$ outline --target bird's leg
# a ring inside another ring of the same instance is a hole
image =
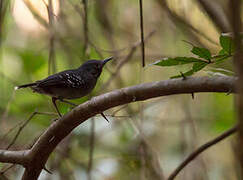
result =
[[[76,107],[77,105],[77,104],[70,102],[66,100],[61,99],[57,99],[60,101],[73,106]]]
[[[57,98],[56,97],[52,97],[52,102],[59,116],[62,117],[62,116],[57,107],[56,102]]]

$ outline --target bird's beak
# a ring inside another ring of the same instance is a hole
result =
[[[113,59],[113,57],[110,57],[103,60],[103,66],[109,61]]]

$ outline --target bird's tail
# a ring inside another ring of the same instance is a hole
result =
[[[23,88],[30,87],[37,85],[37,83],[28,83],[30,84],[26,84],[18,86],[15,87],[15,90]]]

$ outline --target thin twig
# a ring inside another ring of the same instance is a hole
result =
[[[106,116],[105,116],[103,112],[100,113],[103,118],[109,123],[109,121]]]
[[[105,115],[109,117],[122,118],[131,118],[131,116],[127,115],[122,115],[118,116],[112,115]]]
[[[52,74],[51,73],[51,66],[52,68],[52,73],[55,73],[56,71],[55,54],[55,44],[54,27],[54,20],[53,9],[53,5],[52,0],[48,0],[48,6],[46,3],[47,13],[48,11],[49,27],[49,50],[48,67],[48,75]]]
[[[85,55],[88,47],[89,40],[88,35],[88,0],[81,0],[83,1],[84,9],[84,30],[83,28],[84,32],[84,53]]]
[[[20,122],[18,123],[14,126],[9,129],[0,139],[0,141],[2,141],[15,129],[23,123],[24,122]]]
[[[145,67],[145,49],[144,38],[144,34],[143,19],[143,0],[139,0],[139,4],[140,16],[140,23],[141,39],[141,47],[142,51],[141,49],[142,53],[142,67]]]
[[[9,170],[13,168],[16,164],[13,164],[9,165],[6,169],[2,170],[1,170],[0,174],[2,174],[2,175],[8,171]]]
[[[45,167],[42,169],[45,170],[47,173],[52,174],[54,174],[52,172]]]
[[[135,43],[131,49],[127,56],[122,59],[117,66],[116,70],[115,71],[110,78],[110,79],[107,80],[101,88],[103,91],[107,86],[108,88],[110,84],[115,77],[117,77],[117,76],[120,72],[121,68],[131,59],[135,52],[138,46],[140,45],[141,41],[140,41],[136,43]],[[155,32],[156,31],[152,31],[145,37],[145,41],[147,41]]]
[[[21,132],[24,128],[30,121],[37,113],[35,112],[33,112],[30,116],[24,123],[24,124],[20,126],[16,134],[13,139],[10,143],[6,148],[7,151],[16,141]]]
[[[7,147],[6,149],[8,150],[16,141],[18,137],[27,124],[28,124],[33,117],[38,114],[43,115],[58,115],[55,113],[44,112],[40,112],[34,111],[36,112],[33,112],[27,120],[23,123],[23,122],[22,122],[18,124],[24,123],[20,126],[16,134],[13,139]],[[13,129],[13,128],[9,130],[10,131],[14,130]],[[15,125],[14,129],[16,127]],[[7,135],[9,133],[8,131]],[[4,138],[6,136],[5,134]]]
[[[210,147],[218,143],[224,139],[235,133],[237,130],[238,129],[237,126],[234,127],[226,131],[220,135],[208,142],[204,144],[197,149],[193,152],[177,167],[171,174],[168,178],[168,180],[173,180],[183,168],[184,168],[193,160],[199,155]]]
[[[100,51],[99,47],[98,49],[97,46],[95,46],[89,39],[89,45],[92,46],[101,59],[104,59],[104,57]]]
[[[82,8],[78,8],[80,7],[76,4],[73,4],[72,1],[67,1],[69,4],[70,2],[70,4],[73,8],[80,16],[83,20],[84,19],[84,15],[82,10],[80,9]]]

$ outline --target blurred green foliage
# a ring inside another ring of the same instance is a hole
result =
[[[66,1],[56,0],[59,4],[54,13],[54,57],[55,61],[51,63],[51,67],[59,71],[78,67],[88,59],[101,59],[114,55],[115,59],[105,68],[94,90],[90,96],[75,100],[74,103],[80,104],[97,95],[120,88],[141,83],[193,75],[199,76],[207,75],[211,72],[223,75],[233,75],[231,58],[234,52],[234,48],[231,37],[226,34],[220,35],[209,18],[205,14],[195,1],[167,1],[168,9],[161,6],[161,1],[144,1],[144,26],[145,36],[155,30],[155,34],[145,40],[146,64],[158,65],[142,69],[141,64],[140,38],[138,1],[124,0],[120,1],[104,0],[88,0],[88,35],[89,43],[85,52],[84,21],[84,1]],[[233,95],[206,93],[208,94],[196,94],[193,101],[190,95],[181,95],[152,99],[141,104],[133,103],[121,108],[117,107],[105,112],[110,122],[109,124],[98,115],[94,117],[95,121],[95,136],[93,152],[93,164],[91,172],[93,179],[142,179],[155,169],[151,164],[152,159],[156,159],[166,178],[186,156],[205,141],[231,127],[236,122]],[[20,5],[18,1],[9,1],[4,21],[0,34],[0,94],[0,143],[2,150],[10,143],[18,130],[19,126],[29,118],[34,111],[51,113],[51,115],[36,114],[23,130],[11,149],[27,149],[57,117],[53,106],[49,97],[34,93],[29,89],[14,90],[15,86],[45,78],[48,74],[48,69],[51,33],[49,29],[45,27],[34,17],[25,5]],[[54,175],[47,175],[49,179],[86,179],[88,172],[88,165],[90,161],[91,135],[91,121],[88,120],[73,131],[58,147],[48,160],[47,167]],[[220,151],[207,151],[202,159],[197,159],[180,174],[177,179],[202,179],[212,174],[223,179],[236,179],[233,155],[230,142],[225,142],[217,145],[219,150],[227,146],[230,150]],[[42,1],[30,1],[34,3],[39,3],[35,9],[48,24],[46,8]],[[15,166],[5,174],[9,177],[17,178],[22,171],[22,167]],[[141,156],[141,134],[146,141],[151,152]],[[65,114],[73,108],[68,105],[58,102],[60,113]],[[202,33],[197,33],[183,24],[189,23]],[[227,168],[226,175],[218,173],[218,168]],[[180,22],[172,15],[179,16],[185,23]],[[191,47],[184,43],[184,39],[192,45]],[[7,167],[0,163],[1,170]],[[190,108],[189,113],[184,103]],[[21,9],[17,10],[16,4]]]

